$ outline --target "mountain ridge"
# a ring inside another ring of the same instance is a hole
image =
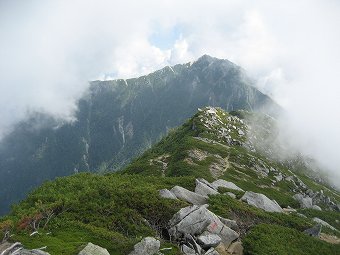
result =
[[[240,68],[228,61],[205,56],[190,64],[180,64],[170,67],[166,67],[151,74],[127,80],[97,81],[92,82],[88,94],[79,100],[76,121],[62,125],[48,116],[41,114],[36,118],[44,120],[46,125],[39,129],[34,128],[37,124],[36,120],[32,118],[18,125],[13,132],[2,140],[0,146],[0,173],[3,177],[0,181],[0,213],[4,213],[11,203],[20,201],[29,190],[47,180],[81,171],[110,171],[118,169],[125,165],[134,157],[140,154],[160,139],[172,128],[180,125],[188,118],[195,113],[196,109],[208,105],[219,106],[227,110],[244,109],[266,111],[270,105],[279,112],[279,106],[268,97],[256,89]]]

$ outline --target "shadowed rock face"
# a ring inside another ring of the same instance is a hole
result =
[[[268,105],[277,112],[280,108],[268,97],[260,92],[252,86],[253,82],[247,77],[242,69],[231,62],[210,57],[206,55],[194,62],[170,67],[166,67],[149,75],[127,80],[99,81],[92,82],[88,94],[78,102],[78,111],[76,115],[76,121],[70,124],[63,124],[47,116],[40,114],[33,115],[28,121],[19,124],[10,135],[3,140],[0,145],[0,210],[0,214],[8,210],[9,204],[23,198],[27,192],[44,181],[60,176],[64,176],[80,171],[102,171],[118,169],[161,138],[170,128],[180,125],[197,111],[197,108],[209,105],[214,106],[219,106],[228,111],[239,109],[254,110],[265,110]]]

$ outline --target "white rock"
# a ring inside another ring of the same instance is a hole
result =
[[[77,254],[80,255],[110,255],[109,253],[106,249],[91,243],[88,243],[84,249]]]
[[[219,246],[217,245],[221,242],[221,238],[216,234],[213,234],[206,231],[201,234],[201,235],[197,237],[197,241],[199,245],[200,244],[203,249],[210,249],[208,248]]]
[[[247,191],[243,196],[241,199],[241,200],[246,202],[250,205],[257,207],[269,212],[283,212],[282,208],[279,206],[275,200],[270,200],[269,198],[262,194],[249,191]]]
[[[210,183],[203,179],[196,179],[196,182],[195,193],[199,194],[203,196],[205,196],[219,194],[213,187]]]
[[[210,184],[217,190],[220,187],[224,187],[224,188],[236,190],[240,191],[244,191],[243,190],[233,183],[231,182],[226,181],[222,179],[219,179],[215,181]]]
[[[147,237],[143,239],[138,243],[134,245],[134,250],[128,255],[153,255],[157,253],[158,253],[160,246],[160,241],[152,237]]]
[[[206,197],[190,191],[184,188],[179,186],[174,186],[170,191],[179,199],[186,201],[195,205],[202,205],[207,203],[208,199],[207,197]]]

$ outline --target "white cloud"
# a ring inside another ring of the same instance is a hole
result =
[[[338,115],[340,108],[339,70],[340,62],[340,36],[338,29],[340,25],[339,2],[334,0],[318,1],[314,0],[280,1],[249,0],[207,1],[188,0],[144,1],[73,0],[47,1],[40,0],[28,1],[0,1],[0,134],[4,134],[16,123],[26,117],[28,111],[43,111],[61,118],[71,119],[76,108],[75,102],[88,87],[87,81],[97,78],[120,77],[128,77],[148,73],[165,65],[190,61],[205,53],[222,58],[227,58],[248,70],[252,76],[258,79],[261,89],[268,92],[286,108],[288,115],[285,124],[294,133],[299,133],[293,138],[303,150],[316,157],[335,172],[339,172],[340,158],[336,155],[340,144],[340,125]],[[150,36],[160,31],[171,31],[175,26],[178,31],[178,38],[167,48],[151,44]]]

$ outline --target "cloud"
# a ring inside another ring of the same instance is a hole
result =
[[[314,0],[280,1],[249,0],[207,1],[188,0],[140,1],[76,0],[44,1],[40,0],[26,1],[0,1],[0,136],[10,131],[14,124],[26,118],[29,112],[41,111],[66,120],[72,120],[76,109],[76,101],[87,89],[89,80],[137,76],[147,73],[167,65],[190,61],[204,54],[208,54],[233,61],[246,69],[258,82],[259,88],[272,96],[287,109],[287,115],[282,122],[283,127],[293,137],[297,147],[316,158],[334,172],[339,173],[340,158],[336,155],[340,144],[339,130],[340,88],[338,73],[340,64],[340,35],[337,31],[340,25],[339,2],[334,0],[318,1]]]

